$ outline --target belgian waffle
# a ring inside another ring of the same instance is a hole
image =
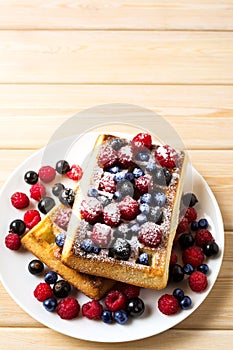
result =
[[[147,288],[158,289],[165,288],[167,283],[170,255],[178,221],[180,200],[182,192],[187,162],[187,157],[184,151],[175,151],[176,159],[176,164],[169,168],[162,167],[156,158],[156,153],[160,145],[154,144],[142,151],[148,155],[144,158],[139,157],[139,151],[134,149],[131,140],[120,139],[123,146],[117,153],[116,165],[120,162],[120,171],[116,172],[117,168],[108,167],[114,160],[114,153],[111,148],[114,140],[119,139],[115,136],[109,135],[99,135],[94,146],[94,150],[81,182],[74,204],[71,218],[68,228],[67,237],[62,254],[62,261],[68,266],[81,272],[104,277]],[[148,188],[146,192],[152,197],[157,193],[164,193],[166,199],[161,208],[161,203],[149,205],[149,212],[147,216],[147,222],[143,223],[138,219],[139,211],[131,217],[129,213],[131,200],[139,207],[142,203],[143,193],[145,199],[145,190],[138,185],[140,176],[146,178]],[[121,196],[122,183],[132,183],[127,187],[133,189],[131,194]],[[149,164],[154,164],[155,169],[150,169]],[[102,162],[105,154],[107,162]],[[135,175],[133,180],[130,176],[129,173]],[[116,206],[120,211],[120,219],[117,211]],[[88,216],[88,210],[92,210]],[[129,204],[127,211],[127,200]],[[123,161],[118,157],[123,157]]]

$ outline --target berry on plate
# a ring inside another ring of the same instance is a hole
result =
[[[39,283],[35,289],[33,294],[38,301],[42,302],[47,299],[52,297],[53,295],[53,293],[51,287],[46,283]]]
[[[201,248],[196,246],[193,246],[188,248],[183,252],[182,257],[184,264],[190,263],[188,264],[190,264],[195,268],[199,265],[203,263],[204,259],[204,255],[202,250]]]
[[[21,245],[21,240],[18,234],[16,233],[9,233],[5,238],[5,244],[8,249],[13,250],[19,250],[19,249]]]
[[[61,160],[57,162],[56,165],[56,170],[59,174],[63,175],[61,174],[66,174],[70,169],[69,163],[68,162],[64,160]]]
[[[126,305],[126,299],[127,301],[125,294],[117,290],[112,290],[106,295],[105,300],[105,304],[108,310],[112,311],[113,312],[122,309],[124,309]]]
[[[82,312],[83,316],[84,316],[88,318],[93,320],[97,319],[101,319],[101,316],[103,312],[103,307],[100,303],[99,301],[93,300],[84,304],[83,304],[82,308]]]
[[[82,168],[78,165],[72,165],[70,169],[66,174],[69,178],[75,181],[79,181],[82,177],[83,176],[83,172]]]
[[[28,265],[28,269],[29,271],[32,275],[40,275],[44,270],[44,265],[41,261],[37,259],[33,259]]]
[[[159,146],[155,154],[157,160],[160,164],[161,166],[169,168],[172,168],[176,166],[176,163],[178,159],[178,154],[176,150],[170,146],[168,145],[162,145],[164,146]]]
[[[199,271],[196,271],[192,273],[189,278],[189,285],[191,289],[195,292],[201,292],[205,291],[208,285],[208,283],[207,278],[205,274]]]
[[[124,325],[128,320],[128,316],[126,311],[124,310],[118,310],[113,313],[113,317],[116,322],[121,325]]]
[[[71,297],[68,297],[64,299],[59,301],[57,308],[57,314],[63,319],[69,320],[72,319],[76,318],[79,314],[80,310],[80,306],[78,302],[75,298]]]
[[[56,176],[56,170],[52,167],[48,165],[49,166],[42,166],[39,170],[38,175],[41,181],[48,183],[54,180]]]
[[[55,202],[53,198],[49,197],[44,197],[43,200],[42,198],[38,204],[38,209],[39,209],[41,213],[46,214],[55,206]]]
[[[192,207],[188,207],[185,213],[185,217],[187,218],[189,223],[190,223],[194,222],[197,218],[197,214],[196,210]]]
[[[10,224],[10,228],[9,226],[10,233],[16,233],[20,236],[25,233],[26,228],[26,224],[24,223],[25,222],[19,219],[15,219],[17,220],[13,220]]]
[[[195,236],[195,244],[200,247],[202,247],[208,242],[213,242],[214,240],[214,239],[210,231],[206,229],[202,229],[198,230]]]
[[[31,229],[41,221],[40,213],[36,210],[29,210],[25,212],[24,217],[24,221],[26,225],[27,228]]]
[[[25,173],[24,178],[25,182],[32,185],[37,183],[38,179],[38,174],[34,171],[29,171]]]
[[[130,316],[134,317],[138,317],[142,315],[143,314],[145,310],[145,306],[143,300],[137,297],[136,297],[129,299],[127,302],[127,307],[126,305],[127,312]]]
[[[29,206],[29,200],[28,196],[24,193],[20,192],[15,192],[11,197],[11,202],[13,206],[17,209],[23,209]]]
[[[178,312],[179,307],[179,303],[177,299],[177,298],[172,295],[168,294],[165,294],[161,296],[158,301],[158,307],[160,311],[161,312],[166,315],[170,315],[175,314]]]
[[[125,294],[128,299],[135,298],[139,296],[140,292],[140,287],[124,283],[119,283],[116,285],[116,289],[120,291]]]
[[[179,234],[187,232],[188,230],[189,223],[187,218],[185,217],[183,217],[180,221],[177,228],[176,233]]]
[[[67,281],[63,280],[56,281],[53,287],[53,292],[56,297],[60,298],[64,298],[68,296],[71,290],[71,286]]]
[[[43,184],[39,183],[35,183],[37,184],[32,185],[30,189],[30,197],[37,201],[40,201],[46,194],[46,190]]]

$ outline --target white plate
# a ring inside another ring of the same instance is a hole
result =
[[[121,342],[141,339],[158,334],[174,326],[193,313],[208,295],[216,280],[221,266],[224,248],[224,234],[222,218],[219,208],[214,196],[206,182],[196,170],[192,167],[193,181],[193,191],[197,195],[200,204],[197,205],[198,217],[206,217],[210,224],[210,229],[220,248],[220,252],[217,258],[207,260],[210,270],[208,277],[209,286],[206,291],[200,294],[192,292],[188,286],[187,280],[175,285],[171,285],[162,291],[142,290],[140,295],[144,301],[146,306],[146,310],[143,316],[137,319],[133,319],[123,326],[115,323],[110,325],[105,324],[101,321],[92,321],[81,316],[74,320],[68,321],[63,320],[55,313],[49,313],[43,307],[33,296],[33,291],[37,284],[43,281],[42,277],[34,276],[29,273],[27,267],[33,257],[31,253],[21,250],[17,252],[11,251],[5,247],[4,238],[8,231],[10,222],[17,218],[22,218],[24,211],[19,211],[11,206],[10,199],[11,195],[16,191],[20,191],[28,193],[30,186],[24,182],[23,177],[26,171],[31,170],[37,171],[41,165],[42,159],[44,156],[44,150],[40,150],[29,158],[15,170],[3,187],[1,192],[0,201],[1,214],[0,233],[0,252],[1,260],[0,269],[1,281],[8,292],[11,296],[22,309],[35,319],[44,325],[56,331],[75,338],[86,340],[102,342]],[[165,293],[172,293],[172,290],[178,286],[184,289],[186,294],[192,298],[193,304],[190,310],[182,311],[172,316],[166,316],[160,313],[157,307],[158,298]],[[79,143],[80,141],[73,143],[68,152],[66,159],[72,163],[76,163],[81,164],[85,156],[91,148],[95,137],[92,132],[81,139],[82,143],[81,148]],[[56,159],[50,164],[53,165],[59,158],[59,150],[64,150],[64,144],[68,142],[59,142],[56,146]],[[78,292],[75,295],[81,305],[90,299]],[[59,181],[58,177],[55,181]]]

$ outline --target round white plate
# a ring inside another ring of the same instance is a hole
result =
[[[86,340],[102,342],[120,342],[136,340],[144,338],[158,334],[176,325],[194,312],[197,307],[201,304],[208,295],[216,280],[221,266],[224,249],[224,234],[222,218],[218,205],[212,192],[207,184],[198,172],[193,168],[191,168],[193,179],[193,191],[197,195],[199,202],[196,207],[198,212],[198,218],[206,217],[210,224],[210,229],[220,248],[220,252],[216,258],[207,260],[210,270],[208,277],[208,287],[206,291],[199,294],[192,292],[188,286],[187,279],[176,285],[169,285],[166,289],[161,291],[147,290],[142,290],[140,296],[144,301],[146,308],[145,313],[139,318],[132,319],[124,326],[115,323],[109,325],[105,324],[101,321],[95,321],[89,320],[80,315],[78,318],[70,321],[63,320],[55,313],[49,313],[43,307],[42,303],[38,302],[33,296],[33,292],[37,284],[43,281],[43,277],[34,276],[29,273],[27,268],[28,264],[33,258],[32,254],[21,249],[17,252],[11,251],[5,247],[4,239],[8,232],[10,222],[15,219],[23,217],[24,210],[19,211],[11,206],[10,199],[11,195],[18,190],[29,194],[29,186],[24,182],[23,177],[26,171],[31,170],[38,170],[44,157],[44,148],[34,154],[20,165],[9,178],[1,190],[0,201],[1,214],[0,233],[0,254],[1,258],[0,271],[1,280],[4,286],[10,295],[22,309],[35,319],[44,325],[56,331],[75,338]],[[160,313],[157,307],[158,298],[165,293],[171,293],[176,286],[185,289],[185,294],[190,296],[193,302],[192,308],[186,311],[182,310],[175,315],[171,316],[166,316]],[[73,163],[81,164],[87,154],[91,148],[95,139],[94,133],[89,133],[79,141],[73,144],[67,153],[67,160]],[[56,156],[50,164],[54,166],[59,157],[59,150],[64,150],[64,144],[61,140],[56,146]],[[90,299],[78,292],[73,292],[81,305]],[[32,206],[36,207],[36,201]],[[57,176],[56,182],[60,180]]]

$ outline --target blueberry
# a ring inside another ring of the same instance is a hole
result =
[[[107,171],[113,174],[115,174],[119,172],[121,171],[119,170],[121,170],[119,166],[114,166],[107,168]]]
[[[125,260],[125,261],[129,259],[131,252],[131,247],[127,240],[121,238],[117,238],[110,249],[109,250],[109,256],[115,258],[119,260]]]
[[[128,320],[128,316],[126,312],[127,311],[121,310],[117,310],[119,311],[115,311],[113,314],[113,317],[118,324],[124,325]]]
[[[149,162],[146,166],[146,171],[150,172],[148,173],[152,173],[156,170],[157,166],[156,163],[152,162]]]
[[[25,182],[32,185],[37,183],[38,181],[38,174],[36,172],[32,171],[29,171],[25,173],[24,178]]]
[[[113,199],[116,201],[120,202],[123,198],[123,196],[121,192],[120,191],[116,191],[113,195]]]
[[[105,196],[98,196],[97,198],[101,203],[104,207],[111,203],[111,200]]]
[[[182,289],[178,288],[176,288],[173,292],[173,296],[179,301],[181,301],[184,297],[184,291]]]
[[[178,265],[180,264],[176,264],[172,266],[170,270],[171,276],[170,276],[173,282],[179,282],[183,280],[184,278],[184,272],[182,266]]]
[[[30,273],[34,275],[38,275],[42,273],[44,270],[44,264],[39,260],[35,259],[31,261],[28,265],[28,269]]]
[[[199,229],[199,225],[197,221],[193,221],[191,224],[191,230],[193,231],[197,231]]]
[[[186,310],[190,308],[192,304],[192,301],[190,297],[188,296],[184,296],[182,300],[180,302],[180,307],[184,310]]]
[[[52,312],[56,309],[57,305],[57,300],[55,298],[51,297],[51,298],[46,299],[43,301],[43,305],[47,311]]]
[[[183,266],[183,270],[186,275],[191,275],[194,271],[194,267],[190,264],[188,263]]]
[[[170,171],[165,167],[163,167],[163,172],[165,177],[165,181],[167,186],[170,184],[172,177],[172,175]]]
[[[145,175],[145,174],[141,168],[134,168],[133,173],[134,177],[137,178],[138,178]]]
[[[116,238],[123,238],[127,235],[130,230],[128,225],[123,223],[124,224],[119,225],[115,230],[114,235]]]
[[[128,314],[129,315],[133,317],[137,317],[141,316],[144,312],[145,310],[145,306],[143,300],[137,297],[133,298],[131,298],[128,300],[126,309]]]
[[[117,185],[117,189],[122,195],[124,197],[128,195],[128,196],[133,197],[134,191],[134,187],[132,183],[130,181],[126,180],[122,182],[119,182]]]
[[[55,206],[55,202],[53,198],[49,197],[44,197],[38,204],[38,209],[39,209],[41,213],[46,214]]]
[[[149,213],[148,219],[153,222],[158,224],[161,223],[163,215],[163,213],[160,207],[156,206],[158,207],[151,207]]]
[[[208,274],[209,270],[209,266],[206,264],[202,264],[197,267],[197,271],[199,271],[205,274]]]
[[[153,173],[153,177],[154,183],[158,185],[165,186],[166,184],[166,180],[164,172],[162,168],[156,168],[154,172]]]
[[[135,159],[143,162],[148,162],[149,158],[150,158],[150,154],[147,152],[140,152],[136,155]]]
[[[135,223],[131,225],[129,229],[130,229],[130,231],[133,235],[137,235],[139,230],[139,224],[137,223]]]
[[[17,220],[12,221],[10,225],[10,232],[18,234],[20,236],[25,233],[26,228],[26,224],[24,223],[25,222],[19,219],[15,219]]]
[[[56,244],[60,247],[63,247],[65,242],[66,236],[66,234],[62,233],[61,233],[57,235],[55,239]]]
[[[146,193],[142,195],[141,199],[141,203],[145,203],[150,205],[152,202],[152,195],[150,193]]]
[[[143,265],[148,266],[149,266],[149,255],[146,253],[141,253],[138,258],[136,262]]]
[[[58,197],[61,191],[65,189],[65,186],[61,183],[57,183],[52,187],[52,191],[53,195],[56,195],[54,196]]]
[[[99,193],[97,189],[93,188],[90,188],[88,191],[88,195],[89,197],[93,197],[97,198]]]
[[[59,199],[61,203],[68,207],[72,207],[74,202],[75,196],[75,194],[73,190],[69,188],[65,188],[67,189],[62,190],[59,195]]]
[[[204,218],[203,218],[199,220],[198,223],[199,229],[207,229],[209,224],[208,225],[208,221]]]
[[[70,167],[68,162],[64,160],[59,160],[56,164],[56,171],[60,174],[66,174],[69,170],[70,172]]]
[[[134,179],[134,174],[130,172],[127,172],[125,175],[125,179],[132,182]]]
[[[178,240],[180,246],[182,250],[184,250],[189,247],[193,246],[194,242],[194,240],[193,236],[189,233],[185,233],[181,234]]]
[[[147,222],[148,220],[146,215],[142,213],[138,215],[137,214],[136,221],[141,225]]]
[[[93,252],[94,247],[95,245],[93,241],[91,239],[87,238],[83,240],[80,245],[80,248],[86,252],[89,253]]]
[[[119,138],[115,138],[111,140],[111,144],[110,142],[112,148],[116,151],[118,151],[124,144],[123,140]]]
[[[118,172],[114,177],[114,181],[117,183],[121,182],[125,180],[125,173],[123,172]]]
[[[94,245],[93,249],[93,253],[97,255],[98,255],[101,249],[101,248],[95,245]]]
[[[167,198],[165,194],[161,192],[156,192],[158,193],[154,193],[153,196],[154,203],[155,205],[160,207],[164,207]]]
[[[56,281],[53,287],[53,292],[56,297],[60,298],[64,298],[68,296],[71,290],[71,286],[67,281],[63,280]]]
[[[139,209],[141,213],[145,214],[149,214],[150,208],[150,207],[147,203],[143,203],[139,205]]]
[[[183,195],[182,200],[183,204],[187,207],[193,207],[198,201],[196,196],[194,195],[196,194],[191,193],[187,193]]]
[[[46,273],[44,277],[44,281],[48,284],[52,284],[56,283],[56,282],[58,278],[58,277],[57,273],[53,271],[50,271]]]
[[[103,322],[108,324],[112,323],[113,319],[112,316],[112,312],[108,310],[104,310],[101,316],[101,318]]]
[[[219,250],[219,247],[216,242],[208,242],[204,244],[203,249],[203,253],[208,257],[214,256],[218,254]]]

